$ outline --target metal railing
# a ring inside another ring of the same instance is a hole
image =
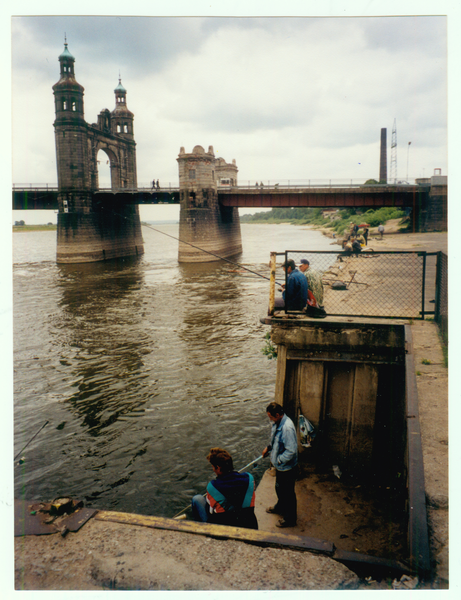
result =
[[[316,272],[321,280],[323,291],[323,306],[328,316],[418,319],[424,319],[426,315],[434,314],[433,305],[435,294],[435,279],[432,283],[427,277],[427,265],[428,257],[434,257],[438,253],[428,253],[424,251],[392,251],[384,252],[362,251],[357,254],[343,251],[288,250],[283,253],[271,253],[281,258],[273,270],[274,274],[271,278],[270,305],[272,296],[278,297],[275,288],[284,281],[287,285],[287,277],[282,268],[283,262],[292,259],[298,267],[302,258],[310,262],[309,270]],[[285,291],[285,306],[291,306],[290,287]],[[289,310],[285,308],[284,312],[303,314],[302,310]],[[315,296],[315,284],[311,288]]]

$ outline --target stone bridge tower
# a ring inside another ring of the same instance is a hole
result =
[[[70,263],[95,262],[108,259],[140,255],[144,252],[138,206],[125,203],[99,203],[94,194],[99,189],[97,162],[98,150],[104,151],[110,160],[111,189],[137,188],[136,161],[136,147],[133,131],[133,114],[128,109],[126,103],[126,91],[120,80],[115,90],[115,109],[111,112],[107,109],[100,112],[97,124],[88,125],[84,119],[84,88],[75,80],[74,65],[75,60],[65,42],[65,49],[59,57],[60,67],[60,79],[53,87],[55,102],[55,134],[58,182],[58,196],[57,263]]]
[[[192,153],[186,154],[182,146],[177,160],[179,169],[180,205],[179,249],[178,256],[179,262],[205,262],[218,261],[219,257],[228,258],[242,252],[240,224],[238,208],[221,206],[218,201],[218,177],[232,179],[234,186],[237,182],[237,167],[234,160],[232,164],[228,164],[221,158],[216,159],[211,145],[206,153],[204,148],[198,145],[194,147]],[[200,249],[207,251],[203,253]]]

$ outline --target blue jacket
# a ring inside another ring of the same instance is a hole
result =
[[[307,303],[308,293],[308,283],[306,277],[296,267],[288,276],[286,289],[283,293],[283,298],[285,302],[285,306],[287,310],[300,311],[304,309]]]
[[[278,424],[274,423],[272,425],[270,450],[271,450],[270,458],[272,463],[277,470],[282,471],[287,471],[295,467],[298,462],[298,446],[296,429],[291,419],[286,414]]]

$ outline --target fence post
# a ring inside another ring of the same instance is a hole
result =
[[[275,286],[276,264],[276,252],[270,252],[270,281],[269,304],[269,314],[272,315],[274,310],[275,304]]]
[[[441,296],[440,291],[442,271],[442,253],[440,250],[437,254],[436,269],[436,274],[435,297],[435,313],[434,317],[436,322],[440,325],[440,298]]]
[[[420,254],[423,256],[423,261],[422,282],[422,307],[421,316],[422,320],[424,320],[425,314],[425,295],[426,273],[426,253],[425,251]]]

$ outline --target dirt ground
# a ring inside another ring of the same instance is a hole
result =
[[[305,551],[260,546],[236,540],[222,540],[201,535],[102,521],[92,517],[77,533],[17,537],[14,541],[16,590],[245,590],[382,590],[396,588],[444,589],[448,586],[448,373],[444,363],[436,326],[432,321],[413,321],[412,328],[423,448],[428,516],[434,572],[433,580],[422,585],[417,580],[387,581],[360,580],[352,571],[330,558]],[[306,512],[300,515],[297,528],[283,530],[288,534],[316,536],[323,524],[315,523],[309,511],[318,507],[320,491],[314,485],[334,485],[327,479],[323,481],[298,482],[298,493]],[[385,235],[384,240],[370,243],[388,249],[413,249],[419,245],[426,250],[447,250],[446,233]],[[274,494],[273,479],[266,473],[258,489],[256,510],[261,531],[275,531],[276,516],[265,513],[265,507],[272,502]],[[354,497],[349,495],[349,503],[344,498],[336,516],[337,529],[332,535],[345,544],[343,548],[368,552],[362,531],[357,530],[355,537],[340,538],[346,511],[353,510]]]

